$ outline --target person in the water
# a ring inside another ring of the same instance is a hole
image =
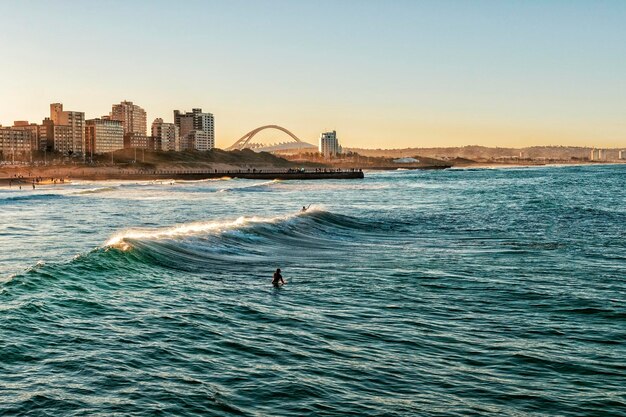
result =
[[[310,208],[311,204],[308,205],[310,206],[303,206],[301,210],[301,212],[305,213],[303,212],[305,212]]]
[[[281,270],[282,269],[278,268],[273,275],[273,277],[272,284],[277,287],[278,286],[285,284],[285,282],[281,274]]]

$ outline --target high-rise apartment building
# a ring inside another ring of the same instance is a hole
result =
[[[89,155],[105,153],[115,151],[124,148],[124,129],[121,121],[108,118],[97,118],[86,121],[86,137],[87,151]]]
[[[35,123],[30,123],[27,121],[15,121],[13,127],[19,130],[26,130],[31,132],[31,141],[30,148],[33,150],[39,150],[39,126]]]
[[[33,132],[27,129],[23,129],[19,127],[4,127],[0,126],[0,152],[2,159],[13,160],[17,157],[24,157],[31,152],[33,140]]]
[[[187,136],[188,145],[188,149],[191,149],[199,151],[208,151],[214,148],[214,141],[209,133],[201,130],[192,130]]]
[[[53,150],[67,154],[83,154],[85,147],[85,121],[84,112],[68,111],[63,111],[63,104],[59,103],[52,103],[50,106],[50,117],[55,127],[54,131],[53,146]],[[64,125],[65,128],[56,128]]]
[[[206,135],[199,135],[202,137],[201,142],[211,144],[209,149],[213,149],[215,140],[214,127],[214,118],[212,113],[203,113],[202,109],[196,108],[189,112],[184,113],[174,109],[174,123],[179,129],[179,133],[181,141],[181,150],[195,149],[190,139],[194,139],[196,134],[192,137],[189,137],[192,131],[200,131],[206,133]]]
[[[341,146],[340,146],[337,138],[336,131],[330,132],[325,132],[321,134],[319,141],[319,153],[323,155],[326,158],[334,157],[341,153]]]
[[[160,140],[161,148],[156,150],[170,151],[179,151],[180,149],[179,127],[172,123],[166,123],[160,118],[156,118],[152,124],[151,131],[152,129],[152,135],[157,141]]]
[[[45,118],[42,122],[42,124],[38,126],[38,149],[41,151],[51,151],[55,150],[67,153],[71,148],[69,145],[73,142],[74,130],[71,126],[65,125],[56,125],[51,118]]]
[[[53,122],[50,118],[46,117],[39,126],[38,137],[39,147],[37,148],[41,151],[53,151],[54,147],[55,127]]]
[[[146,135],[147,131],[147,115],[144,109],[130,101],[123,101],[119,104],[112,105],[112,110],[110,114],[110,119],[121,121],[124,129],[124,134],[135,133],[142,135]]]

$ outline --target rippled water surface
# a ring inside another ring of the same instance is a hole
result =
[[[96,416],[115,415],[400,415],[559,415],[626,415],[626,166],[590,166],[367,173],[365,180],[292,182],[240,180],[153,183],[81,182],[32,190],[0,189],[0,415]],[[274,268],[281,267],[288,284],[278,290],[269,285]],[[304,215],[297,208],[314,204]]]

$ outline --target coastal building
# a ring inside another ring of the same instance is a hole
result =
[[[108,118],[97,118],[86,121],[86,127],[85,131],[87,152],[91,155],[112,152],[124,148],[124,129],[121,121]]]
[[[71,126],[63,125],[57,125],[49,118],[45,118],[39,126],[38,133],[38,141],[39,145],[38,149],[41,151],[53,151],[55,150],[66,153],[73,151],[70,145],[73,143],[74,131]]]
[[[341,154],[341,147],[339,144],[337,136],[335,131],[321,133],[319,141],[319,153],[323,155],[326,158],[336,157],[337,155]]]
[[[82,154],[85,150],[85,119],[84,112],[68,111],[63,111],[63,104],[59,103],[52,103],[50,106],[50,119],[56,128],[53,131],[53,150],[69,155],[74,154]]]
[[[203,151],[208,151],[214,148],[214,140],[212,136],[208,133],[204,131],[200,130],[192,130],[187,136],[187,143],[188,149],[192,150]]]
[[[155,137],[141,134],[135,132],[131,132],[124,135],[124,149],[131,149],[160,150],[161,148],[160,143],[160,139],[156,141]]]
[[[160,148],[156,150],[171,151],[179,151],[180,149],[179,127],[172,123],[166,123],[160,118],[156,118],[152,124],[152,135],[156,140],[160,141]]]
[[[196,108],[189,112],[184,113],[178,110],[174,110],[174,123],[179,129],[179,133],[181,144],[181,150],[195,149],[195,146],[191,142],[201,136],[202,143],[206,142],[210,144],[210,150],[214,147],[215,136],[214,131],[214,116],[210,113],[203,113],[201,108]],[[206,133],[206,135],[195,136],[198,134],[192,134],[193,131],[200,131]]]
[[[189,139],[191,139],[189,134],[185,136],[181,136],[179,140],[179,151],[185,151],[192,150],[194,149],[193,142]]]
[[[23,158],[31,152],[33,140],[33,132],[28,129],[23,129],[19,127],[4,127],[0,126],[0,154],[3,160],[15,160],[15,158]]]
[[[607,159],[607,150],[605,149],[595,149],[595,148],[591,150],[590,155],[590,161],[606,161]]]
[[[112,105],[112,110],[109,117],[113,120],[121,121],[124,130],[124,134],[133,133],[137,133],[145,136],[147,132],[147,114],[145,110],[131,101],[123,101],[119,104]]]
[[[626,159],[626,151],[622,150],[619,150],[618,155],[618,159],[621,160]]]
[[[26,130],[31,132],[31,142],[30,146],[31,150],[35,151],[35,150],[39,149],[39,126],[35,123],[30,123],[27,121],[15,121],[13,127],[19,130]]]

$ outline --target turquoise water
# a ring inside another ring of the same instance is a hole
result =
[[[555,415],[626,415],[626,165],[513,169],[480,169],[367,173],[366,180],[293,182],[238,180],[146,183],[88,182],[33,190],[0,189],[0,415],[92,416],[119,415],[346,415]],[[270,285],[272,271],[280,266],[288,284],[277,290]],[[306,214],[298,213],[299,206],[314,204]]]

